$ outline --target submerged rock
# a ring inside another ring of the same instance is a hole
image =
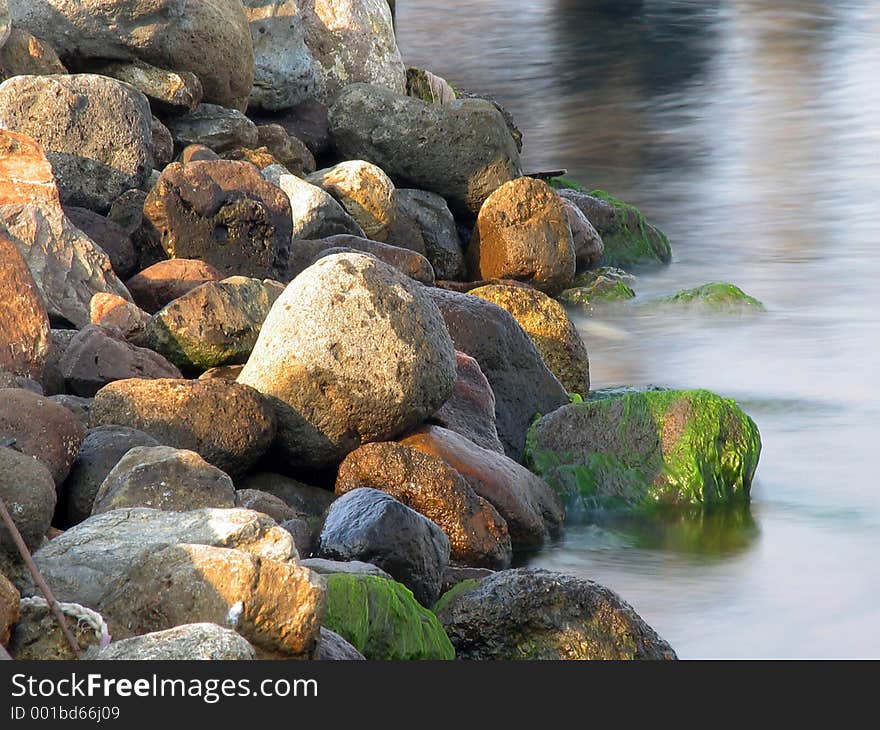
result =
[[[606,302],[624,301],[636,297],[632,287],[635,283],[635,277],[620,269],[612,267],[602,267],[593,271],[589,271],[577,276],[573,283],[574,287],[564,291],[558,296],[558,300],[564,304],[572,306],[577,306],[589,311],[594,305]]]
[[[737,313],[760,311],[765,311],[764,305],[758,300],[748,295],[735,285],[724,282],[713,282],[695,288],[683,290],[673,295],[657,300],[651,304],[664,305],[675,305],[692,306],[705,311]]]

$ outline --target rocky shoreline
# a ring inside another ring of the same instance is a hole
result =
[[[0,523],[0,645],[16,659],[675,659],[675,651],[616,593],[587,579],[511,565],[564,531],[566,510],[607,510],[642,515],[747,502],[762,445],[756,425],[735,402],[704,390],[590,390],[589,355],[565,307],[625,306],[637,282],[628,269],[669,264],[670,242],[638,209],[600,189],[590,191],[559,175],[525,174],[520,162],[522,135],[499,104],[455,88],[430,70],[406,68],[396,44],[387,0],[201,0],[159,0],[148,9],[130,0],[0,0],[0,495],[16,528]],[[703,306],[709,311],[758,312],[762,305],[731,285],[714,282],[644,306]],[[73,636],[66,638],[36,579],[46,579]]]

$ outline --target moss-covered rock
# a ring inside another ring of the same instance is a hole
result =
[[[570,189],[585,193],[589,191],[585,187],[573,179],[562,176],[557,176],[547,180],[548,184],[555,189]]]
[[[369,659],[379,660],[440,659],[455,659],[455,652],[443,628],[434,613],[418,604],[410,591],[400,583],[375,576],[351,574],[327,575],[327,610],[323,626],[341,635]]]
[[[567,502],[590,509],[647,509],[658,506],[706,505],[747,500],[761,450],[760,433],[751,418],[732,401],[705,390],[634,392],[565,406],[537,421],[528,432],[526,447],[527,465],[544,478]]]
[[[475,588],[479,584],[480,579],[472,578],[461,581],[445,592],[437,601],[433,607],[433,611],[435,614],[442,611],[447,606],[459,595]]]
[[[610,302],[623,301],[636,297],[632,287],[635,283],[635,277],[619,268],[611,267],[602,267],[598,269],[584,272],[576,277],[573,287],[562,292],[558,299],[563,304],[571,306],[578,306],[588,310],[597,304]]]
[[[764,305],[758,300],[748,295],[735,285],[725,282],[711,282],[698,287],[680,291],[673,295],[657,300],[656,304],[667,305],[690,305],[713,311],[724,312],[736,312],[765,311]]]
[[[601,227],[591,220],[602,237],[605,247],[605,253],[602,260],[603,265],[621,267],[647,263],[668,263],[671,259],[671,248],[667,237],[658,229],[649,223],[638,208],[619,199],[602,190],[590,191],[590,196],[609,203],[615,211],[608,223]]]

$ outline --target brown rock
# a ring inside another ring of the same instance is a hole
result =
[[[280,124],[266,124],[257,126],[259,144],[267,148],[272,155],[293,174],[307,175],[315,171],[316,167],[315,158],[305,143],[295,136],[289,134]]]
[[[125,338],[135,340],[142,335],[149,320],[149,315],[130,301],[116,295],[107,293],[99,293],[94,295],[90,303],[90,319],[92,324],[118,329]]]
[[[266,147],[259,147],[254,149],[244,148],[238,148],[222,153],[222,159],[237,161],[244,161],[249,162],[257,167],[261,170],[271,165],[283,164],[274,157]]]
[[[125,283],[135,302],[140,308],[151,314],[200,285],[210,281],[219,281],[224,277],[216,268],[206,262],[195,259],[178,258],[158,262],[138,273]]]
[[[276,496],[295,511],[296,515],[307,523],[312,535],[317,537],[322,527],[327,511],[336,497],[334,492],[302,483],[289,477],[268,472],[259,472],[248,476],[237,483],[238,491],[257,491]]]
[[[347,456],[340,466],[336,484],[336,493],[343,494],[360,487],[371,487],[385,492],[435,522],[449,538],[451,549],[451,560],[469,565],[493,568],[508,567],[511,559],[511,541],[505,521],[488,502],[476,494],[463,477],[439,458],[402,444],[383,442],[364,445]]]
[[[275,414],[258,392],[246,386],[217,379],[200,381],[164,379],[160,380],[131,379],[111,383],[100,390],[96,395],[91,414],[93,425],[114,424],[131,426],[149,434],[162,444],[196,451],[207,461],[235,478],[244,475],[267,450],[275,435]]]
[[[170,257],[197,258],[212,264],[226,275],[244,275],[264,278],[270,275],[278,252],[289,244],[292,233],[292,225],[290,203],[285,193],[261,177],[258,170],[250,163],[223,160],[211,162],[172,163],[164,170],[156,186],[148,195],[144,208],[145,219],[154,227],[161,240],[161,245]]]
[[[201,102],[203,91],[201,82],[195,74],[187,71],[172,71],[156,67],[142,61],[124,62],[113,61],[109,62],[94,62],[89,64],[91,72],[111,77],[131,85],[145,95],[157,111],[168,113],[183,113],[193,111]]]
[[[302,141],[313,155],[320,155],[328,150],[330,145],[328,111],[328,107],[315,99],[308,99],[297,105],[280,113],[272,114],[268,113],[251,115],[253,119],[261,126],[276,124],[284,129],[290,136]]]
[[[235,492],[235,506],[244,509],[248,509],[268,515],[280,525],[286,522],[297,518],[297,512],[280,498],[267,492],[253,489],[240,489]]]
[[[56,502],[56,492],[52,477],[45,465],[30,455],[5,446],[0,446],[0,494],[20,534],[28,547],[32,549],[40,545],[50,525]],[[14,562],[20,561],[19,554],[11,533],[4,523],[0,522],[0,556],[4,553],[13,557]]]
[[[113,270],[121,279],[130,276],[137,270],[138,256],[130,237],[124,229],[113,221],[88,209],[71,206],[65,206],[64,211],[70,221],[79,229],[100,246],[110,259]]]
[[[49,400],[69,410],[85,428],[90,428],[90,412],[93,399],[84,397],[66,394],[49,395]]]
[[[202,144],[189,144],[181,150],[179,161],[184,164],[191,162],[206,161],[214,161],[222,159],[216,152]]]
[[[24,30],[13,27],[5,43],[0,43],[0,81],[19,75],[41,75],[64,74],[68,71],[60,60],[57,54],[52,46]]]
[[[243,364],[235,364],[233,365],[225,365],[211,368],[199,375],[199,380],[216,379],[221,379],[227,381],[236,381],[244,366]]]
[[[12,632],[9,645],[9,652],[15,660],[75,660],[76,658],[52,611],[46,605],[31,605],[25,604],[22,608],[20,617]],[[84,651],[98,644],[100,639],[93,627],[68,612],[64,613],[67,625],[80,648]]]
[[[157,176],[157,172],[162,170],[174,159],[174,140],[169,129],[157,118],[154,115],[151,119],[151,128],[153,159],[153,177]],[[148,180],[146,186],[148,190],[151,185]]]
[[[10,638],[11,630],[18,620],[19,616],[19,604],[20,596],[14,585],[2,574],[0,574],[0,645],[4,646],[8,645]]]
[[[41,146],[31,137],[5,129],[0,129],[0,206],[40,202],[59,205],[60,198],[52,167],[45,155]]]

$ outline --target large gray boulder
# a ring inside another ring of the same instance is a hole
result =
[[[455,220],[444,198],[432,192],[413,189],[397,189],[394,194],[399,216],[410,219],[418,228],[425,246],[425,255],[433,267],[438,280],[457,280],[465,277],[465,265],[462,247]]]
[[[452,343],[438,311],[425,294],[425,289],[398,271],[372,257],[359,254],[339,254],[323,258],[291,282],[270,310],[252,354],[237,381],[268,395],[278,417],[277,447],[290,464],[316,470],[336,463],[362,443],[390,439],[414,427],[445,402],[455,383],[455,357]]]
[[[330,133],[333,144],[343,158],[367,160],[381,167],[399,186],[430,190],[446,198],[455,213],[476,215],[485,199],[502,184],[521,175],[519,154],[502,115],[490,102],[477,99],[459,99],[447,105],[433,105],[375,85],[353,84],[344,89],[330,111]]]
[[[43,147],[55,173],[63,203],[104,211],[108,210],[113,200],[128,189],[139,188],[145,184],[153,168],[151,113],[147,98],[132,87],[107,77],[90,74],[75,75],[19,76],[0,84],[0,126],[31,136]]]
[[[258,131],[256,125],[239,110],[226,108],[218,105],[202,103],[189,114],[167,118],[167,127],[174,140],[176,149],[180,150],[191,144],[199,144],[217,152],[240,148],[252,148],[258,146]]]
[[[159,68],[192,72],[200,79],[206,101],[240,109],[245,109],[253,81],[254,65],[251,36],[241,0],[150,0],[8,0],[14,24],[49,42],[64,60],[93,59],[142,60]]]
[[[211,623],[193,623],[112,642],[104,648],[92,647],[85,657],[90,660],[155,660],[164,661],[177,660],[181,661],[202,660],[255,660],[256,656],[253,646],[234,630]]]
[[[339,0],[329,3],[318,0],[244,0],[254,45],[255,65],[254,85],[251,94],[251,105],[269,110],[289,109],[302,102],[315,99],[329,105],[343,87],[356,82],[375,83],[401,93],[405,92],[405,70],[395,39],[391,14],[387,0]]]

